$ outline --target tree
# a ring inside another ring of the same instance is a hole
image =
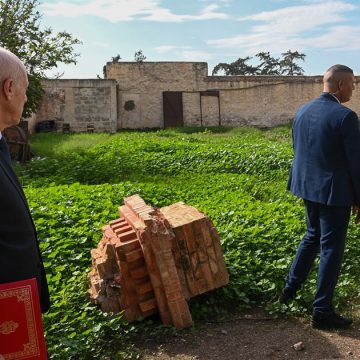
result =
[[[212,75],[215,75],[222,71],[227,75],[255,75],[257,71],[257,68],[252,66],[248,64],[248,61],[252,59],[251,57],[248,57],[244,58],[239,58],[235,61],[229,64],[227,63],[220,63],[215,66],[212,72]]]
[[[283,53],[282,54],[283,57],[281,61],[280,60],[281,75],[301,75],[305,74],[303,68],[299,66],[296,62],[296,61],[300,60],[304,61],[306,56],[306,55],[297,51],[293,51],[289,50],[287,52]]]
[[[111,61],[114,63],[120,62],[119,61],[121,58],[120,54],[118,54],[110,59],[113,59]]]
[[[29,81],[28,100],[25,106],[23,116],[27,117],[37,110],[43,94],[43,90],[41,80],[47,77],[45,72],[53,68],[57,67],[58,63],[75,64],[78,54],[74,53],[73,46],[82,43],[65,31],[54,34],[51,28],[41,29],[40,25],[41,15],[35,8],[40,4],[38,0],[0,0],[0,46],[6,48],[18,56],[24,63],[28,72]]]
[[[280,75],[280,65],[279,58],[273,58],[270,54],[270,52],[259,52],[259,53],[255,55],[261,62],[257,68],[257,74],[260,75]]]
[[[142,61],[146,60],[146,56],[143,53],[141,49],[139,50],[136,52],[135,51],[134,60],[137,62],[144,62]]]
[[[220,63],[215,66],[211,75],[215,75],[222,71],[226,75],[303,75],[304,71],[295,61],[301,60],[304,61],[306,55],[295,51],[288,50],[287,52],[281,54],[283,58],[275,58],[270,55],[270,52],[260,52],[255,55],[260,61],[260,64],[256,66],[249,65],[247,62],[252,59],[251,57],[239,58],[235,61],[231,63]]]

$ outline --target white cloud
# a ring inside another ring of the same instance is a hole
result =
[[[188,46],[163,45],[155,48],[156,51],[161,54],[167,54],[165,53],[171,54],[171,56],[176,58],[177,59],[185,61],[207,61],[213,58],[213,55],[210,53],[205,51],[193,49],[192,47]]]
[[[159,53],[163,54],[164,53],[168,53],[176,50],[191,49],[191,47],[189,46],[182,46],[166,45],[163,45],[155,47],[155,50]]]
[[[225,19],[229,16],[224,13],[220,13],[215,11],[220,7],[216,4],[212,4],[205,7],[202,12],[198,15],[191,15],[187,14],[181,15],[174,14],[168,9],[159,8],[159,9],[155,11],[149,16],[142,18],[145,20],[157,21],[162,22],[176,22],[191,21],[204,20],[221,19]]]
[[[185,50],[180,52],[180,58],[186,61],[202,61],[206,62],[212,59],[214,57],[209,52],[197,50]]]
[[[254,26],[252,32],[261,33],[265,32],[295,34],[300,33],[304,31],[313,29],[322,25],[339,22],[346,19],[339,13],[350,11],[356,9],[356,6],[340,1],[334,1],[333,3],[329,2],[309,5],[298,6],[283,8],[278,10],[266,12],[262,12],[258,14],[241,18],[239,20],[261,21],[265,23],[264,25]]]
[[[189,20],[198,20],[225,19],[229,16],[224,13],[216,11],[220,6],[214,3],[206,6],[199,15],[185,14],[174,14],[171,10],[161,6],[161,0],[138,0],[134,1],[128,0],[91,0],[74,3],[63,1],[55,3],[45,3],[41,6],[47,15],[56,16],[76,17],[89,15],[103,18],[112,22],[129,21],[138,19],[161,22],[181,22]]]
[[[239,21],[256,21],[263,24],[252,26],[249,32],[232,37],[206,41],[210,45],[219,48],[234,48],[244,50],[246,54],[254,54],[260,51],[269,51],[277,53],[290,49],[304,50],[311,47],[316,48],[334,48],[358,49],[359,40],[357,27],[352,27],[352,31],[357,35],[350,33],[346,33],[346,29],[350,30],[350,27],[338,26],[335,25],[346,20],[344,13],[356,10],[358,8],[354,5],[343,1],[334,0],[336,1],[317,1],[307,5],[287,7],[272,11],[264,12],[249,16],[240,18]],[[331,24],[337,27],[330,27]]]
[[[323,35],[310,39],[304,40],[304,46],[310,47],[310,46],[324,49],[341,51],[360,50],[360,26],[337,26],[332,28],[331,28],[329,32]]]
[[[215,0],[217,1],[213,0],[198,0],[201,2],[207,2],[216,3],[220,5],[228,5],[234,1],[232,0]]]

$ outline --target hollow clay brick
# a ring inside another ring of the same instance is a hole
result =
[[[139,316],[148,316],[158,311],[162,321],[166,325],[172,324],[179,329],[193,324],[187,301],[192,297],[228,283],[229,279],[221,249],[220,240],[216,230],[211,221],[202,213],[195,208],[180,202],[157,210],[146,204],[138,194],[124,199],[124,205],[119,208],[120,218],[109,222],[109,224],[102,227],[103,237],[99,243],[98,248],[91,251],[93,268],[88,275],[90,297],[94,302],[99,303],[103,311],[112,312],[124,311],[124,317],[129,321],[133,321]]]

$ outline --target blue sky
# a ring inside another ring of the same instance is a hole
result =
[[[42,22],[43,26],[50,27],[56,32],[66,30],[81,40],[83,44],[76,47],[76,52],[80,54],[77,65],[60,65],[56,72],[64,72],[63,78],[96,78],[97,73],[102,76],[102,67],[114,56],[120,54],[123,61],[132,61],[137,50],[142,49],[147,61],[204,61],[209,63],[209,73],[218,62],[232,62],[239,57],[252,56],[261,51],[269,51],[274,56],[278,56],[289,49],[301,51],[307,55],[302,65],[307,76],[321,74],[333,64],[341,63],[352,67],[356,74],[360,74],[360,0],[247,0],[243,1],[227,0],[183,0],[179,1],[161,0],[46,0],[41,3],[39,10],[43,15]],[[55,72],[51,71],[48,75],[52,76]]]

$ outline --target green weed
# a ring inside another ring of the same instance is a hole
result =
[[[103,314],[88,302],[86,275],[91,267],[90,252],[101,239],[101,226],[118,217],[117,210],[124,197],[138,193],[150,204],[159,208],[178,201],[183,201],[198,208],[211,218],[219,232],[230,278],[230,285],[191,300],[191,311],[195,319],[210,319],[231,309],[262,305],[275,314],[284,312],[301,313],[310,309],[313,294],[316,288],[316,267],[300,293],[297,302],[287,310],[278,304],[276,299],[305,228],[302,202],[285,190],[287,177],[292,156],[290,127],[283,127],[264,131],[257,129],[175,129],[140,132],[124,131],[111,136],[106,134],[78,134],[74,135],[40,134],[31,139],[36,158],[26,165],[17,167],[36,223],[48,278],[53,306],[44,319],[48,347],[53,359],[136,359],[139,355],[134,345],[134,337],[144,333],[153,334],[170,331],[151,319],[127,325],[121,315],[111,316]],[[358,274],[359,270],[358,260],[360,252],[357,242],[359,231],[357,227],[350,225],[343,269],[335,299],[336,306],[341,307],[359,298]]]

